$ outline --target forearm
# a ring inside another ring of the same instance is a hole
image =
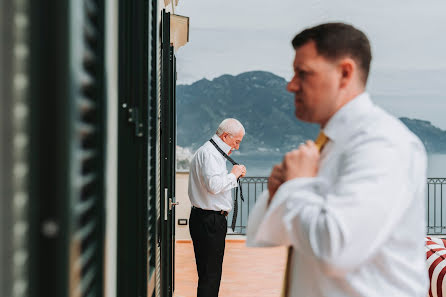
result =
[[[205,179],[205,184],[208,191],[210,193],[215,195],[225,191],[227,191],[235,187],[237,187],[237,181],[235,175],[231,173],[227,174],[217,175],[211,176],[207,176]]]
[[[271,207],[275,209],[274,213],[266,223],[271,224],[275,222],[271,237],[277,237],[276,233],[284,229],[283,243],[291,245],[300,253],[307,257],[313,257],[328,274],[339,275],[354,270],[381,248],[391,234],[413,200],[412,188],[403,181],[394,170],[387,174],[383,171],[371,171],[366,174],[357,173],[353,179],[347,177],[340,181],[340,185],[328,187],[321,179],[317,178],[312,182],[304,183],[298,179],[288,182],[281,187],[274,198]],[[282,202],[275,205],[277,197]],[[394,184],[403,185],[398,189]]]

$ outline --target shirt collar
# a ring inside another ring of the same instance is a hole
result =
[[[215,142],[220,148],[223,151],[227,154],[229,154],[229,152],[231,149],[231,147],[223,141],[222,141],[220,137],[215,134],[214,135],[212,138]]]
[[[352,100],[346,104],[331,117],[323,130],[324,134],[332,141],[336,141],[348,136],[354,128],[359,126],[360,120],[363,117],[364,113],[368,113],[374,105],[370,98],[368,93],[364,92],[356,97]]]

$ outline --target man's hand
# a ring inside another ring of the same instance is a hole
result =
[[[241,175],[241,177],[244,177],[245,176],[247,171],[245,166],[243,165],[239,165],[243,167],[243,171]]]
[[[310,140],[303,144],[297,149],[287,153],[284,158],[283,163],[283,172],[284,180],[288,181],[295,178],[302,177],[313,177],[317,175],[320,156],[319,150],[313,141]]]
[[[312,140],[308,140],[306,144],[302,144],[299,148],[286,154],[282,163],[274,166],[268,181],[269,200],[268,204],[270,203],[279,187],[286,181],[299,177],[313,177],[317,175],[320,156],[319,150]]]
[[[245,166],[241,165],[234,165],[231,171],[231,173],[233,173],[237,179],[241,176],[244,176],[246,174],[246,170]]]
[[[283,164],[281,163],[282,164],[277,164],[274,166],[270,176],[268,180],[268,184],[269,198],[268,204],[270,203],[273,197],[277,190],[284,181],[283,174]]]

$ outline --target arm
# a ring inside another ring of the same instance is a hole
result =
[[[268,190],[263,192],[259,197],[254,207],[249,214],[249,218],[247,228],[247,239],[246,244],[251,247],[258,246],[262,247],[267,246],[275,246],[279,245],[284,238],[273,241],[269,240],[263,241],[256,240],[259,228],[266,213],[269,207],[271,200],[270,198],[274,196],[277,190],[283,182],[283,168],[282,164],[278,164],[274,166],[270,176],[268,179]],[[264,232],[269,233],[269,231],[264,228],[260,231]],[[274,234],[280,234],[279,232]]]
[[[248,221],[247,230],[246,245],[250,247],[254,247],[259,246],[257,247],[268,246],[274,246],[279,245],[274,242],[270,241],[260,241],[256,239],[259,228],[262,222],[268,207],[269,194],[268,191],[264,191],[259,197],[254,207],[250,212]],[[265,233],[265,230],[261,231]]]
[[[297,178],[284,183],[277,192],[256,234],[256,240],[260,242],[269,242],[278,244],[293,245],[296,250],[309,257],[314,257],[329,273],[338,274],[353,270],[370,257],[387,239],[410,204],[420,180],[424,177],[426,162],[424,154],[417,148],[415,155],[411,149],[402,150],[394,144],[382,139],[369,140],[365,145],[358,144],[344,157],[335,186],[329,189],[322,178]]]
[[[222,169],[220,165],[216,156],[208,152],[204,152],[201,158],[201,163],[203,182],[208,192],[215,195],[220,193],[231,189],[237,187],[237,181],[236,176],[232,173],[228,174],[226,168]]]

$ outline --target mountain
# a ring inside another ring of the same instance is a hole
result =
[[[247,132],[240,150],[242,154],[258,154],[276,152],[282,153],[291,150],[307,139],[314,139],[317,135],[319,129],[318,125],[305,123],[296,119],[294,115],[294,108],[293,95],[286,91],[286,83],[285,79],[268,72],[260,71],[252,71],[235,76],[229,75],[224,75],[212,80],[202,79],[190,85],[177,85],[177,142],[179,146],[195,150],[213,135],[219,123],[225,118],[232,117],[239,119],[245,127]],[[446,153],[446,132],[434,126],[430,122],[415,119],[401,118],[402,122],[422,140],[428,152],[433,153]]]
[[[424,145],[426,149],[429,153],[446,153],[446,131],[434,126],[428,121],[421,120],[415,119],[410,119],[405,117],[401,117],[400,120],[415,134],[420,138]]]

